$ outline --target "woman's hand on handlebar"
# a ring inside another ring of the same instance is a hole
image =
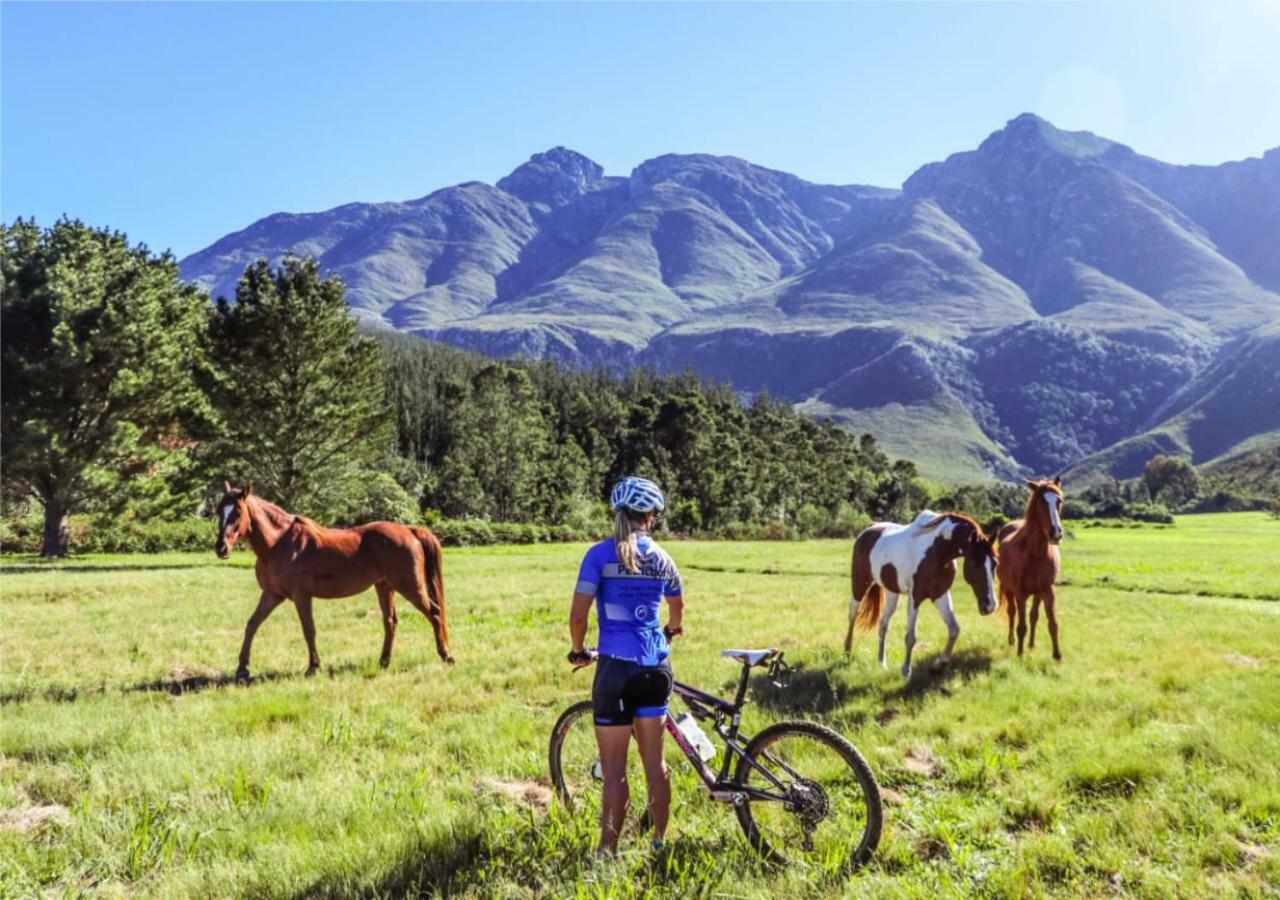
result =
[[[595,661],[597,654],[595,650],[589,649],[585,649],[581,651],[575,651],[571,649],[567,656],[568,661],[573,665],[575,669],[585,667]]]

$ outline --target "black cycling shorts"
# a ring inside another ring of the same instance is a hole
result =
[[[597,659],[592,693],[594,721],[597,726],[631,725],[635,718],[653,718],[665,715],[673,684],[673,676],[670,661],[666,659],[654,666],[647,666],[631,661],[600,655]]]

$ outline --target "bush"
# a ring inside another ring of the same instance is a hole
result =
[[[182,520],[141,522],[125,519],[107,519],[76,516],[71,519],[69,531],[71,553],[154,553],[176,551],[212,551],[217,530],[210,519],[194,517]],[[41,531],[37,520],[23,519],[6,522],[0,532],[0,553],[37,553],[40,549]]]
[[[1066,520],[1091,518],[1099,514],[1093,505],[1083,500],[1068,498],[1062,503],[1062,518]]]

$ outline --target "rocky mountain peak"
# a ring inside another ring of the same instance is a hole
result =
[[[989,136],[979,147],[978,153],[1029,153],[1034,154],[1053,153],[1081,159],[1099,156],[1119,145],[1086,131],[1068,131],[1058,128],[1046,120],[1032,113],[1023,113],[1006,123],[1005,127]]]
[[[558,146],[547,151],[535,154],[525,163],[497,182],[497,187],[530,203],[545,204],[554,208],[562,206],[585,194],[604,181],[604,168],[584,155],[562,146]]]

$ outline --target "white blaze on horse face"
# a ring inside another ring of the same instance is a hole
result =
[[[225,541],[226,531],[232,516],[237,510],[236,504],[230,503],[223,508],[222,512],[221,535]]]
[[[1058,507],[1061,502],[1061,497],[1055,493],[1051,492],[1045,492],[1045,501],[1048,507],[1050,518],[1052,531],[1056,534],[1061,534],[1063,530],[1059,516]]]
[[[987,556],[984,564],[987,576],[987,580],[988,602],[985,611],[988,614],[994,612],[997,606],[994,586],[995,582],[994,569],[995,561],[991,556]]]

